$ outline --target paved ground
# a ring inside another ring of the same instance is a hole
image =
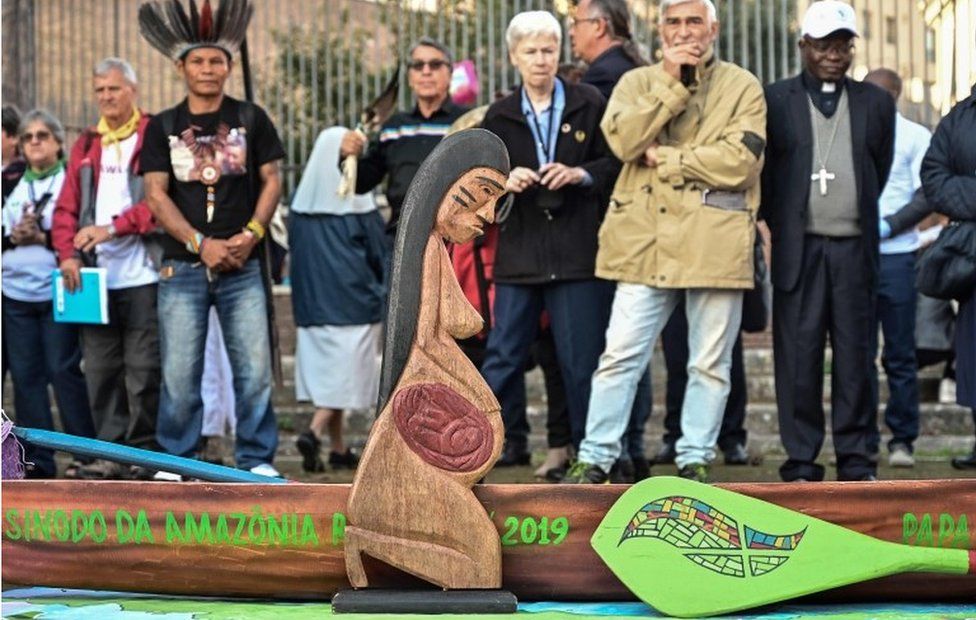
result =
[[[913,479],[976,478],[976,470],[961,471],[952,468],[949,463],[950,454],[925,454],[917,454],[916,467],[909,469],[888,467],[884,456],[879,466],[879,479]],[[320,474],[307,474],[301,471],[301,462],[293,448],[294,435],[282,433],[278,459],[275,464],[287,477],[308,482],[351,482],[354,473],[348,470],[330,471]],[[782,455],[773,454],[763,458],[761,464],[754,466],[725,466],[720,456],[713,472],[714,482],[760,481],[779,481],[778,470],[784,459]],[[544,458],[544,454],[540,452],[533,455],[533,465],[522,467],[498,468],[489,473],[486,483],[525,483],[536,482],[533,471]],[[652,467],[652,474],[675,475],[676,471],[673,465]],[[828,470],[828,479],[835,474],[828,463],[830,454],[824,454],[820,460]]]

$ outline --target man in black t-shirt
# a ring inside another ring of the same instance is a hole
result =
[[[279,162],[285,154],[274,127],[262,108],[224,95],[224,84],[232,68],[232,50],[221,46],[224,39],[201,37],[202,42],[190,43],[178,55],[175,63],[187,86],[187,98],[177,106],[154,116],[147,129],[141,159],[148,204],[167,234],[160,278],[158,303],[163,379],[157,434],[158,443],[171,454],[193,456],[200,442],[203,408],[200,390],[209,307],[216,306],[233,372],[237,423],[235,456],[237,467],[268,476],[280,476],[272,465],[277,443],[277,428],[270,405],[272,378],[266,299],[256,247],[264,235],[280,197]]]

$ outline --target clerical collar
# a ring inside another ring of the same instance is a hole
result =
[[[813,104],[825,117],[830,118],[836,112],[838,104],[843,88],[846,84],[846,77],[839,82],[826,82],[821,80],[816,77],[808,70],[804,69],[801,75],[801,79],[805,88],[808,93]]]

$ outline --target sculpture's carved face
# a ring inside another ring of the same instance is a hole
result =
[[[435,229],[441,236],[454,243],[465,243],[483,234],[485,225],[493,222],[495,205],[499,197],[503,195],[506,176],[493,168],[479,167],[468,171],[458,178],[444,196],[436,217]]]

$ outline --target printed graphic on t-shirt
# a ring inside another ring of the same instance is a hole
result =
[[[193,126],[189,127],[179,135],[169,135],[170,158],[175,179],[181,182],[199,181],[209,185],[215,184],[222,175],[239,176],[247,173],[247,141],[245,127],[231,128],[221,122],[215,135],[196,135]]]

